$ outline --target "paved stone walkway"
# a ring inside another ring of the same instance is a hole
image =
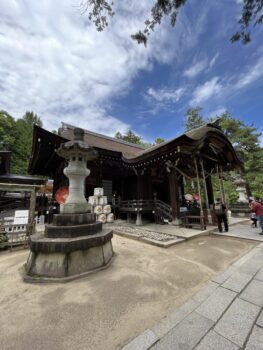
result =
[[[224,272],[216,276],[210,281],[206,287],[201,290],[177,310],[146,331],[124,347],[123,350],[189,350],[193,349],[200,350],[238,350],[242,349],[251,350],[263,350],[263,243],[260,244],[232,265]]]
[[[230,237],[234,237],[248,239],[250,240],[263,241],[263,235],[258,234],[262,231],[261,230],[260,227],[254,228],[251,227],[251,222],[250,220],[242,224],[234,225],[230,227],[229,232],[224,232],[220,233],[216,230],[214,233],[218,235]]]

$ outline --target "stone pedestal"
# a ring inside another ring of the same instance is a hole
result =
[[[102,223],[96,222],[95,214],[91,213],[86,213],[82,214],[70,215],[59,214],[54,216],[54,222],[50,225],[46,225],[44,234],[40,235],[32,235],[30,243],[30,249],[31,251],[26,264],[26,273],[24,280],[28,282],[64,282],[81,277],[85,276],[100,269],[107,267],[113,255],[113,251],[111,241],[113,234],[111,230],[102,229]]]
[[[240,203],[235,203],[230,206],[231,214],[232,217],[249,218],[251,213],[251,209],[249,207],[248,202],[244,203],[245,202],[238,202]]]

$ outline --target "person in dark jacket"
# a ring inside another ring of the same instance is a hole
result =
[[[223,221],[224,225],[225,232],[228,232],[228,226],[227,213],[227,209],[225,205],[222,202],[221,198],[217,198],[216,200],[215,207],[215,212],[217,219],[218,224],[218,228],[219,232],[221,232],[223,231],[222,227],[222,223]]]

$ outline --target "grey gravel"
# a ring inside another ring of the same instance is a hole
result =
[[[136,237],[146,238],[158,241],[162,241],[162,242],[174,240],[178,237],[164,233],[155,232],[155,231],[144,230],[140,228],[134,228],[123,226],[111,226],[110,228],[114,230],[116,232],[124,233],[128,233],[129,235],[133,235]]]

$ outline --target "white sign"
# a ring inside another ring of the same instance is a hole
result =
[[[15,213],[14,220],[14,224],[16,225],[20,224],[18,225],[28,224],[28,220],[29,212],[28,210],[16,210]]]

